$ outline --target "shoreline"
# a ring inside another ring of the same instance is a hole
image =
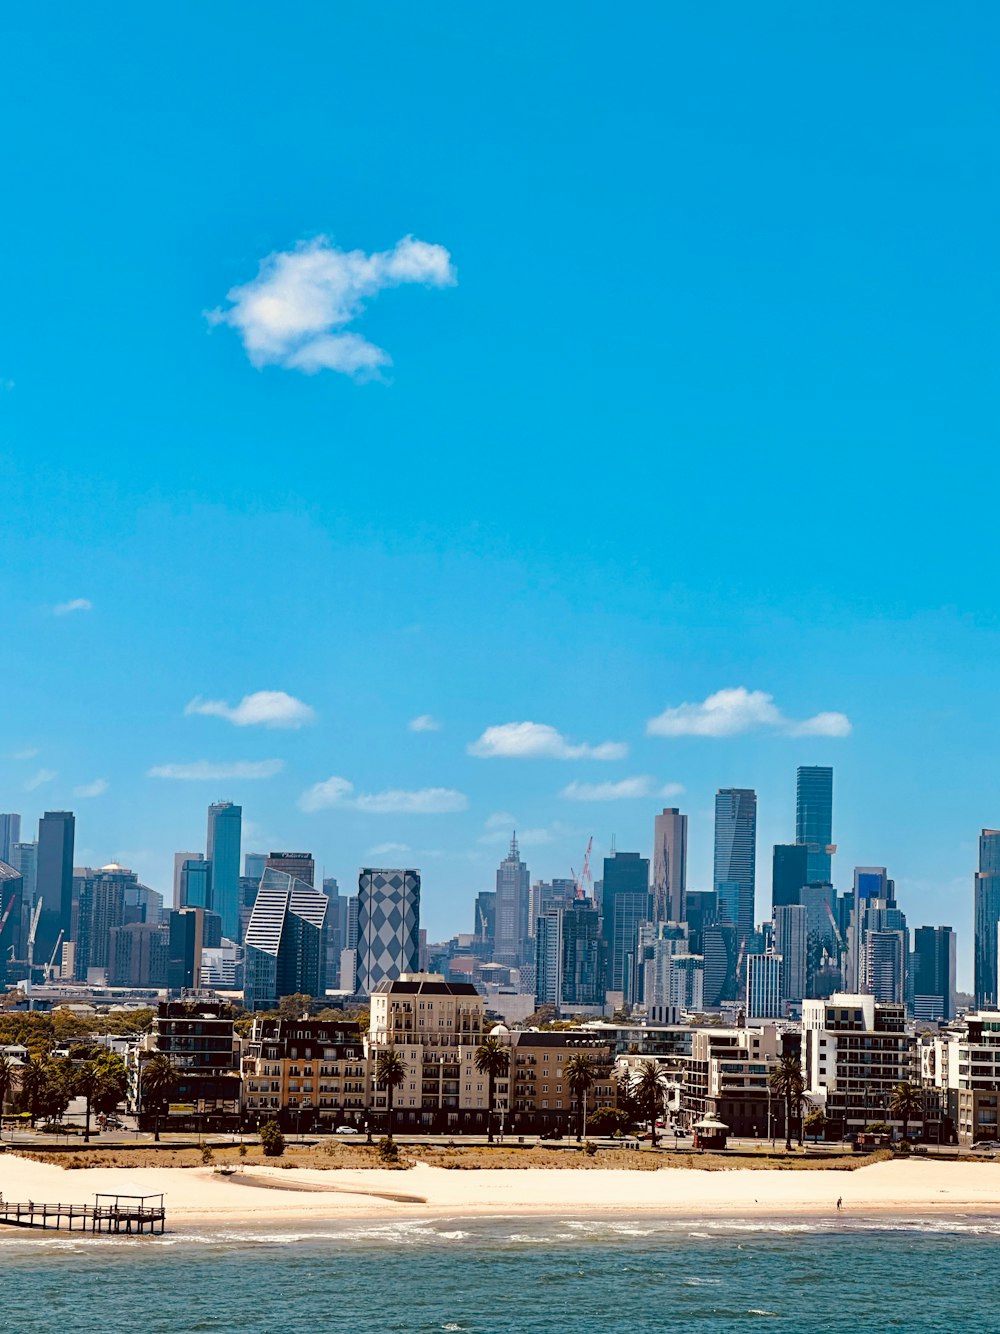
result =
[[[7,1200],[89,1204],[96,1193],[165,1194],[168,1233],[189,1225],[218,1228],[439,1220],[444,1219],[553,1218],[666,1219],[691,1222],[727,1219],[857,1221],[862,1217],[907,1219],[963,1215],[1000,1218],[1000,1170],[991,1164],[898,1160],[873,1164],[851,1172],[755,1170],[571,1171],[536,1168],[453,1171],[420,1163],[404,1172],[365,1168],[324,1170],[257,1166],[229,1178],[206,1168],[66,1168],[5,1153],[0,1159],[0,1191]],[[89,1237],[86,1233],[43,1232],[0,1225],[0,1236]]]

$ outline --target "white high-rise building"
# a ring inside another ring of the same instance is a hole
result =
[[[798,904],[776,906],[773,915],[775,952],[782,956],[782,999],[797,1003],[801,1002],[806,993],[808,952],[808,912],[806,907]]]
[[[746,1020],[779,1018],[782,1013],[782,960],[780,955],[772,953],[752,954],[747,957],[746,1008]]]

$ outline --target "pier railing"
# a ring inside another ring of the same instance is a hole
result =
[[[26,1228],[89,1231],[95,1233],[132,1234],[162,1234],[165,1228],[165,1210],[162,1196],[132,1196],[98,1195],[93,1205],[35,1202],[14,1202],[5,1200],[0,1195],[0,1224]]]

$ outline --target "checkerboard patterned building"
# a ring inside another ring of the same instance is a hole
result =
[[[419,912],[421,880],[419,870],[362,868],[359,877],[358,912],[358,959],[357,992],[371,995],[383,980],[397,980],[402,973],[413,973],[419,969]]]

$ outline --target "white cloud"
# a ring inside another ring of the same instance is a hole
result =
[[[73,792],[74,796],[80,798],[94,798],[104,794],[109,789],[109,781],[103,778],[98,778],[89,783],[74,787]]]
[[[404,843],[394,842],[384,842],[376,845],[369,849],[367,856],[403,855],[411,852],[410,846]]]
[[[430,714],[422,714],[412,719],[408,724],[408,729],[413,732],[419,733],[436,731],[441,730],[442,724]]]
[[[484,828],[489,829],[505,829],[509,830],[516,826],[517,822],[516,817],[508,812],[494,812],[487,819],[484,824]]]
[[[8,753],[7,759],[15,761],[24,761],[36,757],[39,753],[39,747],[29,747]]]
[[[88,612],[92,610],[93,606],[92,602],[85,598],[76,598],[62,603],[56,604],[53,609],[53,614],[60,616],[71,613],[83,611]]]
[[[598,802],[651,797],[656,791],[655,779],[647,775],[626,778],[622,780],[596,783],[572,782],[563,789],[560,795],[566,799],[583,802]]]
[[[735,736],[758,728],[772,728],[794,736],[820,735],[831,736],[847,736],[852,728],[845,714],[828,712],[800,721],[787,718],[774,703],[772,695],[762,691],[749,691],[743,687],[722,689],[699,703],[686,703],[670,708],[648,721],[646,730],[649,735],[676,737],[682,736],[721,737]]]
[[[563,735],[550,725],[526,721],[488,727],[479,739],[468,746],[468,753],[483,758],[531,758],[613,760],[622,759],[627,753],[627,746],[622,743],[606,742],[595,745],[570,743]]]
[[[515,831],[519,848],[526,848],[551,844],[557,836],[564,837],[567,831],[561,826],[555,825],[551,828],[532,828]],[[478,841],[483,846],[508,846],[513,830],[509,829],[496,829],[481,835]]]
[[[168,764],[151,767],[147,772],[147,777],[192,781],[239,779],[254,780],[272,778],[283,770],[284,762],[279,759],[258,761],[217,762],[199,761],[183,764]]]
[[[238,331],[251,362],[257,366],[275,364],[312,374],[324,368],[360,378],[375,376],[392,361],[388,352],[345,328],[362,313],[365,301],[384,289],[411,282],[438,287],[455,285],[457,276],[447,249],[406,235],[390,251],[368,254],[360,250],[343,251],[325,237],[299,244],[294,250],[273,253],[262,261],[256,279],[228,291],[229,307],[207,313],[210,324],[227,324]]]
[[[271,728],[297,729],[315,720],[314,710],[308,705],[283,691],[259,691],[245,696],[237,705],[233,706],[222,700],[205,700],[198,696],[185,707],[185,716],[196,715],[217,716],[225,719],[237,726],[263,726]]]
[[[24,784],[24,791],[33,791],[44,784],[54,780],[57,776],[57,771],[45,768],[41,768]]]
[[[354,794],[354,785],[344,778],[334,776],[326,780],[315,784],[301,795],[298,805],[305,811],[310,812],[337,807],[346,807],[374,814],[438,814],[464,811],[468,806],[467,796],[453,789],[436,787],[414,790],[387,790],[380,792]]]

